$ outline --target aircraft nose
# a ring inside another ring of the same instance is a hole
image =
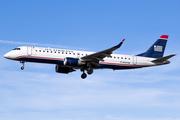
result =
[[[4,56],[4,58],[9,58],[10,57],[9,53],[6,53]]]

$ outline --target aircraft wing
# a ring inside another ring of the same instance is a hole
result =
[[[124,38],[119,44],[115,46],[105,50],[95,53],[82,57],[81,58],[82,60],[92,62],[94,65],[96,62],[96,67],[98,65],[99,61],[103,60],[103,58],[110,56],[110,53],[111,55],[113,51],[121,47],[122,43],[126,40]]]

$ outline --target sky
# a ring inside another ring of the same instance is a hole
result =
[[[59,0],[0,0],[0,94],[0,119],[3,120],[62,120],[180,120],[180,70],[179,57],[180,51],[179,47],[180,43],[178,36],[180,32],[180,0],[125,0]],[[20,68],[22,65],[17,61],[8,60],[3,57],[4,54],[19,46],[35,46],[90,51],[98,52],[106,49],[118,44],[122,39],[126,39],[122,46],[113,53],[122,54],[135,55],[146,51],[161,35],[169,35],[168,41],[164,55],[177,54],[176,56],[170,59],[171,63],[167,65],[139,69],[127,70],[119,70],[115,71],[106,69],[102,70],[95,70],[93,74],[84,79],[80,77],[82,73],[79,70],[69,74],[60,74],[55,72],[55,65],[32,63],[26,63],[23,72]]]

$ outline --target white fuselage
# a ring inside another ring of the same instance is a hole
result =
[[[82,79],[86,79],[87,75],[91,75],[93,73],[93,69],[111,69],[115,70],[124,69],[132,69],[146,67],[161,65],[168,64],[170,63],[170,61],[166,61],[170,58],[176,55],[176,54],[169,55],[164,57],[163,56],[167,41],[168,37],[168,35],[161,35],[161,36],[147,51],[142,53],[135,56],[134,55],[112,54],[116,49],[120,48],[123,43],[126,40],[124,39],[117,45],[99,52],[78,51],[76,50],[59,49],[51,48],[35,47],[27,46],[23,46],[16,48],[4,55],[5,58],[19,61],[21,62],[23,66],[21,68],[23,71],[24,67],[24,63],[27,62],[36,62],[41,63],[56,64],[55,71],[58,73],[62,73],[67,74],[71,72],[76,71],[75,69],[79,69],[83,72],[81,76]],[[86,75],[85,71],[88,71]]]
[[[17,48],[19,49],[13,50],[4,55],[4,57],[9,59],[21,61],[30,62],[48,63],[53,64],[58,64],[62,65],[63,66],[64,59],[67,57],[76,58],[81,59],[81,57],[89,55],[95,53],[93,52],[82,51],[72,50],[62,49],[48,48],[38,47],[23,46]],[[103,60],[99,61],[100,66],[99,67],[93,69],[103,68],[120,69],[124,69],[137,68],[153,66],[158,65],[150,61],[155,60],[155,58],[143,57],[131,55],[116,54],[112,54],[109,56],[104,58]],[[81,68],[81,66],[77,66],[73,68]]]

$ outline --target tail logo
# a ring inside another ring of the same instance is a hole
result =
[[[162,46],[154,45],[154,51],[161,52],[162,52],[163,48]]]

